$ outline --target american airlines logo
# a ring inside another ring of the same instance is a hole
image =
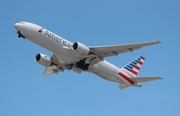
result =
[[[52,33],[46,30],[45,32],[45,36],[46,36],[55,41],[61,44],[70,48],[72,47],[72,44],[71,43],[56,35],[55,35]],[[39,29],[41,30],[37,31],[41,33],[42,31],[42,29]]]
[[[40,32],[41,33],[43,29],[44,28],[41,29],[37,32]]]

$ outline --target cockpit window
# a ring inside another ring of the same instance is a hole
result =
[[[20,22],[18,23],[25,24],[25,22],[24,22]]]

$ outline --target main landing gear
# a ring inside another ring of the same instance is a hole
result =
[[[88,70],[89,64],[84,61],[86,60],[80,60],[80,61],[76,63],[76,66],[84,71]]]
[[[17,31],[18,37],[20,38],[24,38],[25,39],[26,38],[22,33],[21,31]]]

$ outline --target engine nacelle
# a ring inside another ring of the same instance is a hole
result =
[[[88,47],[85,45],[81,43],[77,42],[76,41],[73,45],[73,49],[77,51],[79,54],[84,55],[88,55],[89,51],[90,51]]]
[[[35,58],[36,62],[37,62],[42,65],[48,67],[46,66],[50,66],[52,63],[50,57],[47,56],[47,55],[39,53],[40,54],[37,54]]]

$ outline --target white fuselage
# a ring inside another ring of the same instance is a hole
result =
[[[46,29],[42,28],[42,27],[35,24],[30,23],[26,22],[22,22],[17,24],[15,24],[16,30],[18,26],[18,28],[24,35],[27,39],[33,42],[50,51],[57,56],[61,64],[65,62],[70,64],[73,61],[80,61],[78,60],[84,57],[80,55],[79,55],[75,52],[71,52],[65,49],[72,49],[72,45],[74,44],[65,39],[53,33]],[[89,68],[87,71],[95,74],[105,79],[107,79],[113,81],[119,81],[119,83],[124,83],[128,85],[130,85],[130,83],[126,80],[120,76],[119,77],[118,73],[120,70],[119,68],[112,64],[104,60],[100,62],[95,65],[98,65],[98,70],[93,68],[92,66],[89,66]]]

